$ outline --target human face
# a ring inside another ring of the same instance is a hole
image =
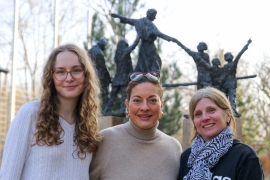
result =
[[[149,129],[156,125],[157,122],[160,116],[162,107],[164,102],[160,100],[160,96],[159,96],[157,87],[151,83],[147,82],[145,82],[137,85],[133,88],[131,92],[130,101],[126,100],[126,105],[129,111],[130,117],[130,118],[135,125],[142,129]]]
[[[65,99],[78,99],[80,95],[84,90],[84,78],[85,80],[84,74],[81,78],[77,79],[75,79],[70,75],[72,74],[68,73],[66,79],[62,80],[57,80],[53,75],[53,79],[56,90],[57,91],[57,95],[60,100]],[[79,60],[78,56],[74,53],[70,51],[63,51],[65,52],[60,52],[57,56],[54,65],[54,70],[59,69],[63,70],[70,71],[74,68],[82,67],[82,65],[79,61]]]
[[[208,98],[202,98],[197,104],[194,113],[194,124],[198,133],[201,135],[205,142],[209,141],[215,137],[224,130],[227,126],[227,122],[231,121],[230,120],[230,115],[224,110],[218,107],[213,101]]]

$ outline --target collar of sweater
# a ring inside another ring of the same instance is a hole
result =
[[[128,122],[124,125],[126,130],[133,136],[138,139],[145,140],[152,140],[158,137],[161,133],[157,128],[159,124],[159,121],[157,121],[157,124],[150,129],[144,130],[146,129],[142,129],[135,125],[132,121],[133,120],[129,120],[129,122]]]

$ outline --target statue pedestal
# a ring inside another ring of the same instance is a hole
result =
[[[242,120],[240,118],[236,118],[235,116],[236,126],[236,130],[234,138],[241,140],[242,140]]]
[[[100,130],[110,127],[121,124],[125,123],[125,119],[124,117],[110,116],[101,116],[103,117],[99,117],[99,124]]]
[[[184,121],[183,122],[182,126],[183,130],[182,141],[182,145],[181,143],[183,151],[191,146],[191,141],[190,143],[191,138],[191,134],[193,126],[190,119],[186,118],[182,120]]]

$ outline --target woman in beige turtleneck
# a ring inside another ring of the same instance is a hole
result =
[[[101,133],[103,139],[100,143],[97,151],[94,155],[90,167],[90,179],[93,180],[144,180],[176,180],[178,176],[180,156],[182,149],[180,144],[176,139],[165,134],[157,129],[159,123],[158,119],[163,116],[162,108],[164,101],[162,100],[163,92],[159,79],[159,73],[133,73],[130,77],[130,82],[127,88],[127,95],[126,106],[128,110],[127,117],[129,117],[129,122],[103,130]]]

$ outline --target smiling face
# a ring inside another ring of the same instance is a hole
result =
[[[213,101],[208,98],[202,98],[197,104],[195,109],[194,112],[194,124],[196,128],[198,133],[201,135],[205,142],[209,141],[215,137],[227,127],[227,124],[230,120],[230,115],[224,110],[218,107]]]
[[[85,79],[84,74],[81,78],[77,79],[74,79],[69,72],[65,80],[57,80],[54,74],[53,79],[54,83],[56,91],[57,91],[57,96],[60,101],[63,99],[73,99],[77,100],[82,92],[84,91],[84,81]],[[63,51],[58,54],[55,61],[53,68],[55,70],[71,71],[71,70],[75,71],[77,67],[78,68],[81,68],[82,66],[77,55],[74,53],[70,51]]]
[[[130,101],[126,100],[126,105],[129,111],[130,117],[130,118],[135,125],[142,129],[149,129],[156,125],[157,122],[161,114],[161,110],[164,102],[161,99],[158,93],[159,92],[157,87],[153,84],[149,82],[144,82],[137,85],[132,89],[130,97]]]

